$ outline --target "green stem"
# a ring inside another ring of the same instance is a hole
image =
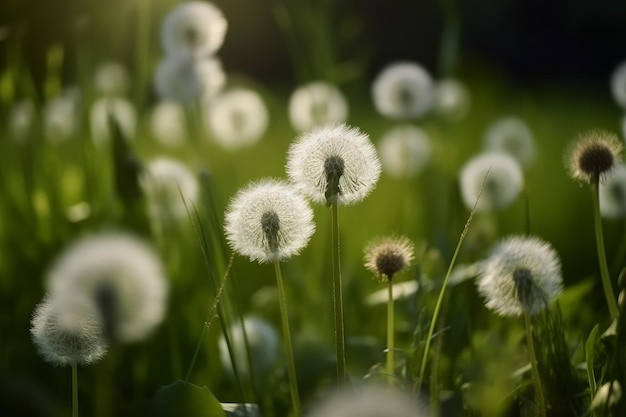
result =
[[[337,363],[337,374],[339,383],[343,383],[347,381],[346,376],[345,347],[344,324],[342,294],[342,288],[340,266],[340,255],[338,229],[338,205],[336,202],[331,205],[332,209],[331,225],[332,254],[331,259],[333,271],[333,295],[334,307],[335,335]]]
[[[388,285],[388,297],[387,320],[387,372],[389,376],[389,383],[392,384],[393,382],[394,370],[394,308],[393,289],[393,285],[391,280],[389,280]]]
[[[72,373],[72,417],[78,417],[78,386],[77,365],[74,361],[71,365]]]
[[[532,331],[530,315],[527,311],[524,311],[524,318],[527,341],[533,380],[535,389],[535,398],[539,411],[539,417],[546,417],[546,402],[543,394],[543,390],[538,368],[538,365],[535,352]]]
[[[277,284],[281,316],[281,320],[284,339],[285,349],[287,356],[288,373],[292,403],[294,411],[294,416],[300,416],[300,403],[294,359],[288,319],[288,315],[285,292],[282,277],[280,265],[277,259],[274,262]]]
[[[609,310],[611,319],[617,318],[618,310],[616,299],[611,284],[604,245],[603,232],[600,214],[599,203],[599,181],[595,180],[592,184],[593,201],[594,217],[595,233],[597,248],[598,258],[603,287]]]

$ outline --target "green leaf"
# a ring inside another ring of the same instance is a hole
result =
[[[201,387],[180,381],[174,383],[163,387],[156,393],[151,402],[151,411],[150,415],[156,417],[182,416],[189,417],[225,417],[225,413],[220,403],[207,387]]]
[[[595,350],[597,345],[599,341],[599,325],[596,325],[592,330],[585,344],[585,349],[587,372],[588,378],[591,397],[593,399],[596,393],[597,389],[597,384],[595,378],[594,370]]]

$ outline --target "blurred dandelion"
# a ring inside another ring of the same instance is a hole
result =
[[[59,308],[58,313],[72,317],[78,317],[83,314],[85,304],[97,310],[104,327],[104,334],[110,340],[124,342],[134,342],[146,338],[163,319],[165,315],[168,284],[161,261],[151,247],[134,236],[120,232],[104,232],[77,240],[61,254],[50,270],[47,281],[50,295],[58,304]]]
[[[266,130],[269,122],[269,113],[261,96],[254,90],[242,88],[235,88],[219,94],[211,104],[207,107],[206,122],[216,141],[224,148],[232,151],[251,146],[258,142]]]
[[[430,160],[432,152],[429,138],[426,132],[416,126],[408,125],[394,127],[385,133],[379,144],[380,157],[383,171],[395,178],[410,178],[420,173],[426,166]]]
[[[600,212],[603,217],[614,219],[622,218],[626,217],[626,165],[619,163],[615,167],[605,178],[605,179],[599,186],[599,198]]]
[[[517,198],[522,189],[524,180],[522,171],[517,161],[507,154],[496,152],[487,152],[473,158],[465,164],[460,173],[460,188],[464,204],[470,209],[476,204],[476,212],[498,210],[506,208]]]
[[[375,80],[372,86],[373,99],[375,108],[382,115],[394,119],[406,119],[419,117],[424,115],[431,110],[434,102],[434,84],[430,75],[421,65],[411,62],[397,62],[389,65],[382,70]]]
[[[294,91],[290,97],[288,110],[291,123],[294,128],[299,131],[307,131],[319,126],[339,124],[345,122],[348,116],[348,104],[346,99],[339,89],[335,86],[323,81],[316,81],[301,86]]]
[[[79,96],[75,89],[67,89],[60,95],[45,104],[43,111],[43,126],[46,139],[52,142],[62,142],[72,137],[76,132],[78,127],[79,113],[80,109],[79,102]]]
[[[127,70],[120,62],[109,61],[98,66],[94,74],[94,87],[97,93],[106,96],[124,96],[128,91],[130,84],[130,78]]]
[[[160,98],[164,100],[170,100],[186,104],[190,104],[195,101],[204,100],[208,100],[215,96],[222,88],[225,83],[226,77],[223,71],[221,63],[217,58],[205,58],[196,60],[190,59],[166,57],[162,59],[157,68],[155,76],[155,82],[156,90]]]
[[[168,56],[189,59],[205,58],[215,53],[223,44],[228,25],[222,11],[212,3],[201,1],[189,1],[178,5],[167,15],[163,23],[161,37],[163,46]]]
[[[508,116],[499,119],[492,123],[487,129],[484,138],[484,145],[486,150],[491,151],[496,151],[508,153],[516,159],[522,167],[529,167],[535,159],[535,147],[534,138],[532,132],[524,120],[514,116]]]
[[[172,101],[159,101],[153,108],[150,115],[150,127],[152,134],[157,141],[162,145],[169,148],[179,147],[185,143],[187,135],[185,114],[184,109],[180,104]]]
[[[13,104],[10,111],[8,123],[9,127],[9,132],[11,136],[17,143],[25,143],[34,130],[37,116],[37,111],[32,99],[21,99]]]
[[[97,146],[101,146],[110,141],[111,135],[111,119],[119,127],[125,139],[134,141],[137,122],[137,115],[134,105],[129,100],[119,97],[104,97],[95,101],[92,106],[90,114],[90,120],[92,139]]]
[[[467,88],[460,80],[454,79],[446,79],[436,82],[434,89],[434,109],[437,115],[446,120],[457,122],[463,120],[467,115],[469,111],[471,103],[471,97]]]
[[[626,111],[626,61],[619,64],[614,70],[611,76],[610,83],[611,92],[614,99],[617,105]]]

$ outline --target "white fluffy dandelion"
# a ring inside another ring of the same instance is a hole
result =
[[[374,189],[379,178],[381,169],[379,160],[375,148],[369,139],[368,135],[355,128],[342,124],[341,125],[321,127],[301,135],[289,148],[286,169],[291,181],[307,196],[316,202],[330,204],[336,202],[340,205],[348,205],[361,201]]]
[[[378,76],[373,83],[372,89],[374,105],[378,112],[384,116],[395,119],[404,119],[422,116],[431,110],[434,99],[434,87],[432,77],[421,65],[411,62],[399,62],[388,65]]]
[[[455,79],[445,79],[437,82],[434,91],[434,111],[442,118],[452,121],[459,121],[465,118],[469,111],[471,102],[471,97],[469,92],[465,85],[460,81]]]
[[[70,313],[59,308],[58,302],[54,302],[50,297],[46,297],[36,308],[33,314],[30,331],[37,350],[44,360],[54,365],[69,365],[73,364],[86,365],[98,361],[105,355],[108,345],[103,332],[103,326],[98,311],[88,304],[75,304],[74,313]]]
[[[218,95],[212,103],[207,107],[206,122],[215,140],[224,148],[231,151],[251,146],[258,142],[266,131],[269,121],[269,114],[266,106],[262,98],[256,91],[245,88],[235,88]]]
[[[472,209],[477,200],[476,211],[491,211],[507,208],[518,196],[522,189],[524,180],[522,171],[517,161],[508,154],[496,152],[488,152],[473,158],[465,164],[460,173],[460,188],[463,201],[467,208]]]
[[[35,127],[37,113],[35,105],[31,99],[23,99],[13,104],[10,113],[8,122],[10,135],[17,143],[24,143],[33,132]]]
[[[168,285],[161,260],[150,246],[132,235],[120,232],[108,232],[80,239],[65,250],[56,261],[48,275],[48,285],[50,296],[59,304],[59,314],[77,317],[81,312],[84,305],[90,305],[97,309],[103,322],[106,335],[114,340],[129,342],[141,340],[150,334],[165,316]]]
[[[266,262],[280,261],[289,258],[297,253],[306,246],[315,229],[312,210],[305,199],[289,184],[276,180],[267,179],[250,185],[239,191],[229,204],[225,216],[225,229],[228,242],[232,249],[242,255],[247,256],[253,261]]]
[[[222,68],[221,62],[216,58],[206,58],[197,60],[167,57],[161,61],[156,70],[155,81],[156,91],[161,99],[175,101],[186,104],[199,100],[209,99],[219,92],[225,84],[226,77]]]
[[[486,150],[505,152],[516,158],[522,167],[529,167],[534,160],[535,154],[535,146],[533,134],[526,122],[519,117],[509,116],[497,120],[490,125],[487,130],[484,137],[484,143]]]
[[[111,121],[115,122],[125,139],[134,141],[137,121],[137,115],[134,105],[127,99],[119,97],[104,97],[95,101],[92,106],[90,114],[90,123],[92,138],[97,147],[103,145],[111,140]]]
[[[43,110],[43,128],[46,139],[51,142],[60,142],[70,139],[76,132],[78,127],[79,113],[79,93],[71,89],[67,89],[60,95],[46,103]]]
[[[150,128],[153,136],[160,144],[169,148],[179,147],[185,143],[187,134],[184,108],[178,103],[170,101],[159,101],[153,108],[150,115]]]
[[[172,159],[162,157],[152,160],[147,166],[140,179],[140,183],[147,197],[149,215],[153,220],[174,219],[182,219],[187,217],[187,209],[192,207],[198,198],[199,192],[198,181],[192,172],[182,163]]]
[[[393,128],[385,133],[378,146],[383,171],[394,178],[408,178],[413,177],[421,172],[429,162],[431,157],[432,152],[429,138],[426,132],[415,126],[406,125]]]
[[[599,198],[600,212],[603,217],[615,219],[626,217],[626,164],[618,163],[599,185]]]
[[[520,316],[526,311],[531,315],[537,314],[548,305],[551,300],[560,294],[562,287],[561,265],[558,255],[550,244],[536,237],[523,237],[513,236],[503,240],[494,247],[486,260],[482,261],[477,283],[479,292],[486,298],[486,307],[503,316]]]
[[[615,68],[613,72],[610,80],[610,84],[611,92],[615,101],[622,109],[626,110],[626,61],[621,63]]]
[[[230,334],[232,341],[234,360],[238,367],[239,372],[243,372],[244,375],[250,375],[248,367],[248,353],[246,349],[246,339],[247,339],[250,357],[254,375],[262,382],[264,375],[265,377],[277,362],[279,350],[279,338],[276,330],[273,325],[261,318],[253,316],[244,317],[245,339],[240,320],[236,322],[231,326]],[[220,360],[224,369],[232,375],[233,374],[232,363],[229,350],[223,334],[218,341],[220,356]]]
[[[292,126],[299,131],[306,131],[318,126],[337,124],[345,122],[348,116],[348,104],[346,99],[340,90],[335,86],[329,83],[322,81],[316,81],[299,87],[291,95],[288,108],[289,116]]]
[[[212,3],[201,1],[189,1],[176,6],[166,17],[163,24],[161,34],[163,46],[167,55],[175,57],[190,58],[203,58],[214,54],[223,44],[228,25],[222,11]]]
[[[122,64],[118,62],[110,61],[102,64],[97,68],[94,74],[94,88],[99,94],[109,96],[123,96],[128,92],[130,81],[128,72]]]

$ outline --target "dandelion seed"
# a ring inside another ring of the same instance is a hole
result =
[[[226,77],[223,71],[221,63],[217,58],[207,58],[195,60],[169,57],[162,60],[156,70],[155,81],[156,90],[160,98],[164,100],[171,100],[184,104],[188,104],[200,100],[209,100],[217,94],[222,88],[225,83]]]
[[[606,177],[604,182],[599,185],[599,196],[600,212],[603,217],[614,219],[622,218],[626,217],[626,165],[619,163],[615,167]]]
[[[497,120],[489,126],[485,134],[484,139],[485,149],[489,151],[495,151],[507,153],[514,157],[522,167],[529,167],[534,160],[535,154],[535,145],[532,132],[526,123],[520,118],[513,116],[509,116]]]
[[[52,298],[59,303],[59,313],[75,317],[79,315],[83,305],[94,306],[98,311],[103,323],[105,336],[116,341],[127,342],[139,341],[149,335],[163,319],[165,314],[168,285],[161,261],[151,247],[131,235],[119,232],[108,232],[80,239],[65,250],[57,260],[48,275],[48,287]]]
[[[35,106],[32,100],[28,99],[23,99],[13,104],[11,109],[8,122],[10,134],[15,141],[19,143],[24,143],[33,132],[35,126],[35,122],[37,114]]]
[[[402,236],[398,237],[386,237],[374,239],[366,246],[364,259],[365,267],[373,273],[380,279],[386,281],[392,281],[395,274],[402,272],[410,267],[414,259],[414,245],[407,237]]]
[[[344,387],[334,391],[311,408],[310,412],[305,415],[309,417],[351,417],[356,416],[379,417],[424,417],[429,415],[428,411],[418,400],[407,393],[397,389],[372,385]]]
[[[430,160],[432,151],[429,138],[426,132],[417,127],[409,125],[406,125],[393,128],[384,135],[379,144],[379,150],[383,170],[389,175],[395,178],[410,178],[420,173],[426,166]]]
[[[122,96],[127,93],[130,83],[128,72],[124,66],[120,63],[111,61],[101,64],[96,70],[94,76],[94,88],[99,94],[107,96]]]
[[[626,61],[619,64],[615,69],[612,74],[610,81],[611,92],[615,101],[622,109],[626,110]]]
[[[465,118],[469,111],[471,102],[470,93],[461,81],[454,79],[445,79],[436,83],[434,91],[434,107],[435,111],[439,116],[451,121],[459,121]]]
[[[258,142],[266,130],[269,122],[269,113],[261,96],[253,90],[241,88],[235,88],[218,95],[208,108],[206,120],[209,128],[217,142],[224,148],[231,151],[251,146]]]
[[[31,335],[38,352],[46,362],[59,366],[72,364],[87,365],[102,359],[107,351],[107,343],[104,336],[102,323],[98,312],[89,305],[81,304],[76,304],[72,314],[63,311],[50,297],[46,297],[36,308],[33,314],[31,325]]]
[[[340,205],[349,205],[360,201],[366,197],[375,187],[380,175],[380,164],[375,148],[370,141],[368,135],[355,128],[343,125],[321,127],[302,135],[289,147],[287,165],[287,173],[293,183],[307,196],[316,202],[330,204],[336,202]]]
[[[477,283],[479,291],[486,300],[486,307],[493,310],[501,316],[520,316],[526,311],[531,315],[535,315],[548,306],[549,302],[562,292],[562,284],[561,265],[558,255],[550,244],[536,237],[521,237],[513,236],[503,240],[494,247],[487,259],[482,262]]]
[[[198,199],[199,191],[198,181],[191,171],[183,164],[173,159],[161,157],[153,160],[148,164],[140,180],[140,184],[146,195],[148,203],[148,212],[151,218],[156,221],[171,219],[187,219],[188,208],[193,206]]]
[[[378,112],[384,116],[395,119],[404,119],[422,116],[432,109],[434,98],[434,88],[432,79],[429,73],[419,64],[410,62],[398,62],[389,65],[379,74],[373,84],[372,89],[374,105]]]
[[[278,180],[267,179],[256,183],[252,183],[237,193],[230,202],[225,215],[225,229],[228,242],[232,249],[240,254],[260,263],[286,260],[296,254],[306,246],[315,229],[312,210],[304,198],[296,190],[293,186]]]
[[[460,185],[461,193],[464,203],[468,209],[473,208],[475,203],[477,212],[503,209],[510,205],[518,196],[523,186],[523,173],[517,161],[506,153],[488,152],[473,158],[465,164],[460,173]]]
[[[295,90],[291,96],[289,102],[289,116],[292,126],[299,131],[307,131],[319,126],[339,124],[345,122],[348,116],[348,103],[341,91],[335,86],[323,81],[317,81],[302,86]]]
[[[190,1],[179,5],[166,16],[162,28],[162,42],[167,55],[185,59],[205,58],[215,53],[223,44],[227,28],[227,22],[221,10],[211,3],[200,1]]]
[[[569,165],[570,176],[575,180],[590,183],[594,183],[602,180],[616,165],[621,159],[621,153],[623,150],[623,145],[619,139],[615,134],[604,131],[593,131],[588,133],[578,140],[567,154],[567,161]]]
[[[152,134],[157,141],[162,145],[171,148],[179,147],[185,143],[186,139],[186,123],[184,110],[180,104],[170,101],[161,101],[155,105],[150,116],[150,126]]]
[[[243,370],[246,376],[250,374],[248,366],[244,365],[248,363],[248,353],[246,349],[245,340],[247,339],[250,356],[251,361],[255,378],[260,378],[259,381],[263,380],[263,376],[266,376],[276,363],[279,351],[279,340],[277,332],[273,326],[265,320],[258,317],[250,316],[244,318],[244,326],[246,334],[246,338],[244,340],[241,323],[238,321],[233,324],[230,331],[233,349],[234,361],[238,366],[238,370]],[[223,368],[229,373],[233,374],[232,363],[227,344],[223,334],[218,341],[220,354],[220,358]]]
[[[125,139],[133,140],[135,136],[137,117],[136,111],[134,106],[128,99],[117,97],[106,97],[96,100],[92,106],[90,116],[90,121],[92,138],[96,146],[101,146],[110,141],[111,135],[111,120],[113,120],[120,129]]]

